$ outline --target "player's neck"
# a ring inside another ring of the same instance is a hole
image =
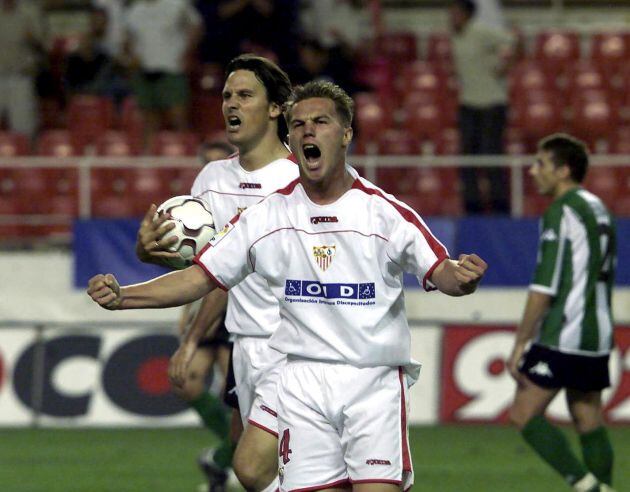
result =
[[[346,171],[345,166],[342,166],[339,172],[327,177],[324,180],[315,182],[302,178],[301,182],[305,192],[311,201],[319,205],[327,205],[333,203],[343,196],[352,186],[354,182],[354,178]]]
[[[553,195],[553,199],[556,200],[564,195],[568,192],[579,187],[579,184],[572,181],[570,182],[564,182],[558,183],[554,194]]]
[[[274,135],[274,138],[264,139],[257,145],[249,149],[239,149],[239,161],[241,166],[248,171],[255,171],[264,167],[274,161],[288,156],[289,152],[285,145]]]

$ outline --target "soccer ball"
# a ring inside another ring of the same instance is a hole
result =
[[[168,212],[172,218],[167,221],[175,224],[175,228],[166,233],[163,238],[177,237],[178,241],[167,250],[179,253],[179,258],[166,259],[166,263],[173,268],[182,269],[191,265],[194,258],[216,233],[213,216],[211,212],[203,201],[190,195],[183,195],[170,198],[159,206],[156,213],[156,217]]]

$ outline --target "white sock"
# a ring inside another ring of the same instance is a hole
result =
[[[598,481],[592,473],[587,473],[584,477],[577,482],[573,484],[573,489],[577,492],[587,492],[594,487],[598,485]]]
[[[279,485],[278,476],[276,476],[272,482],[266,487],[259,492],[276,492],[277,489],[278,491]]]

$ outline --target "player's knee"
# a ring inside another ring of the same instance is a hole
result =
[[[273,479],[277,472],[277,468],[274,462],[270,462],[251,455],[247,453],[239,452],[238,448],[234,456],[232,465],[235,473],[238,479],[246,490],[251,491],[261,490],[267,486]]]
[[[523,410],[520,406],[516,405],[512,405],[509,410],[508,415],[509,420],[512,425],[516,427],[520,430],[523,429],[532,416]]]

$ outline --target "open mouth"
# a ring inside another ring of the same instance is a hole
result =
[[[303,145],[303,151],[305,159],[308,164],[313,165],[317,163],[321,156],[321,151],[317,145],[311,143]]]
[[[228,129],[233,130],[235,130],[239,128],[241,124],[241,121],[239,117],[232,115],[233,116],[228,116],[227,120],[228,124]]]

